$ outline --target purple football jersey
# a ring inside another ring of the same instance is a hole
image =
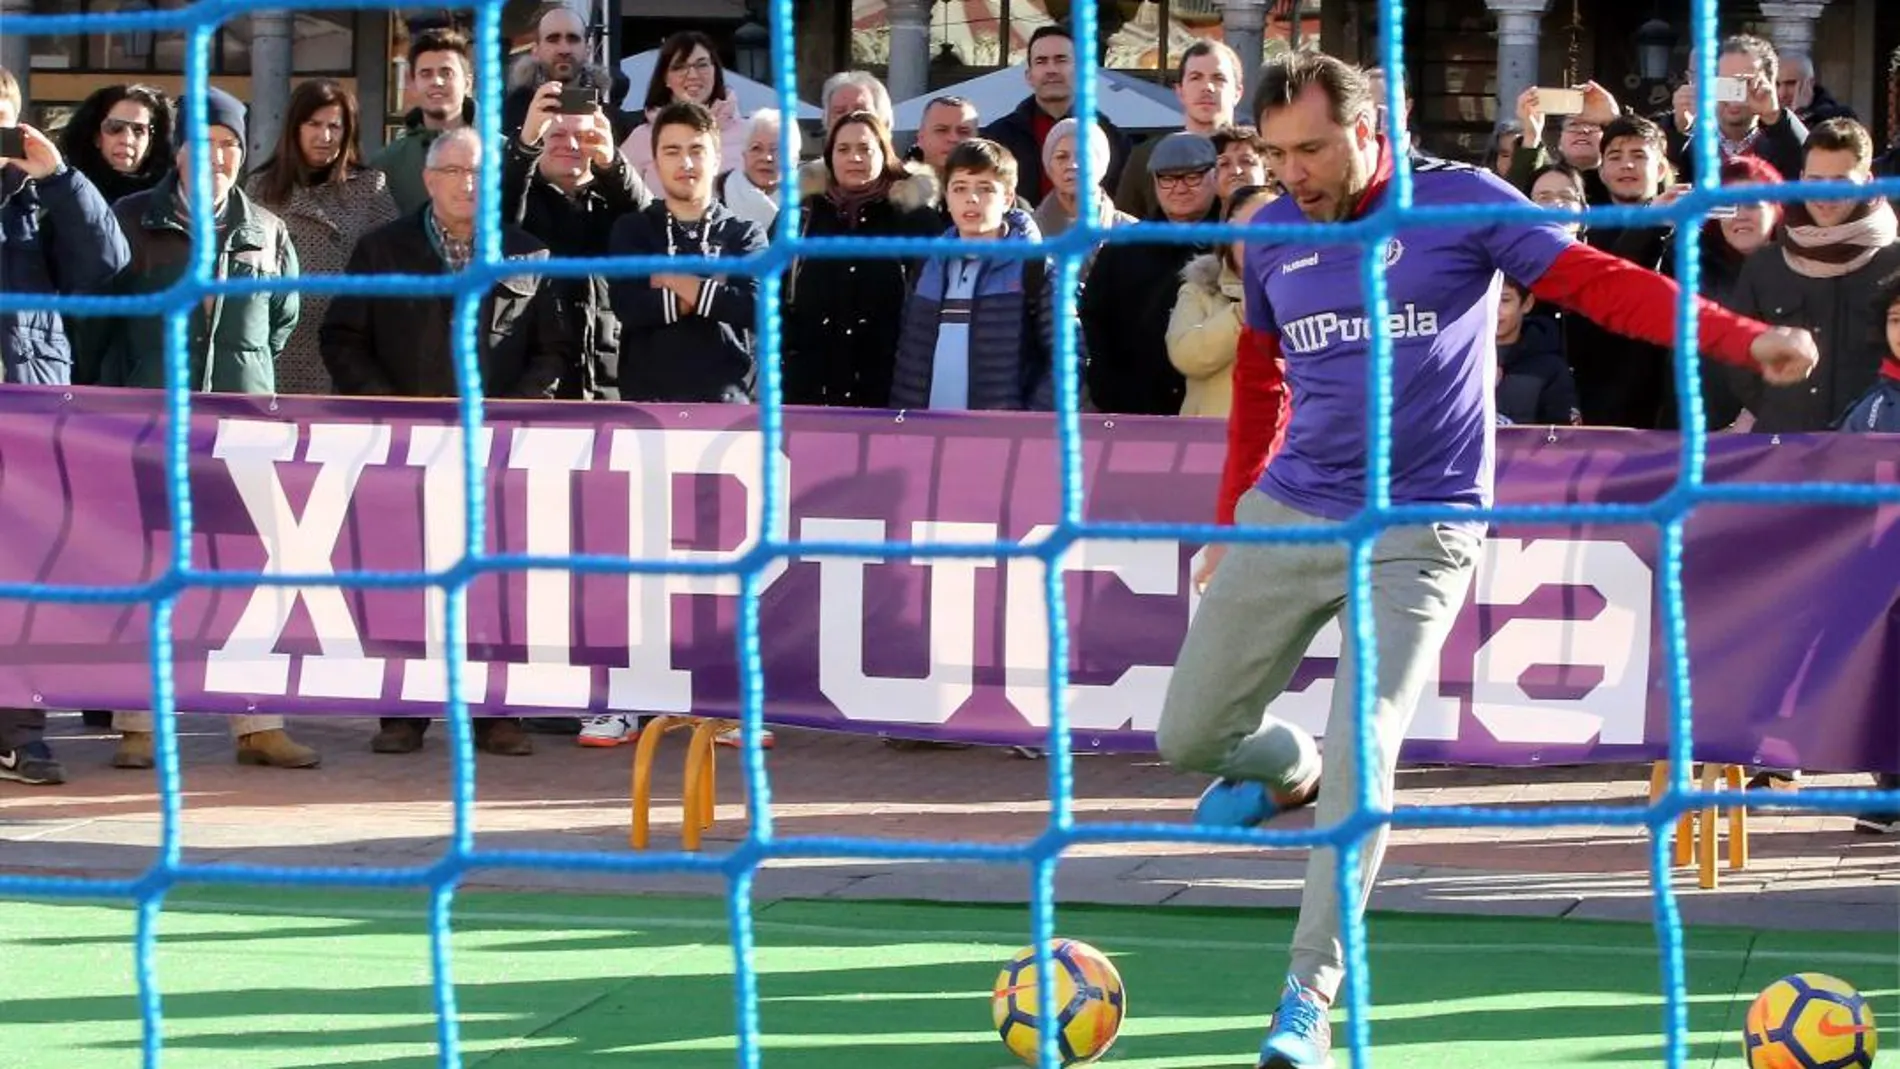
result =
[[[1383,247],[1394,357],[1391,498],[1395,504],[1432,503],[1486,508],[1492,501],[1499,272],[1529,286],[1574,242],[1559,224],[1477,223],[1402,230]],[[1292,409],[1282,449],[1271,459],[1258,488],[1289,507],[1326,519],[1347,520],[1365,504],[1368,433],[1367,395],[1372,333],[1361,278],[1362,247],[1352,243],[1266,242],[1249,245],[1246,256],[1246,302],[1251,326],[1278,335],[1284,354]],[[1471,204],[1529,205],[1527,198],[1492,173],[1456,163],[1414,157],[1414,204],[1424,206]],[[1255,222],[1305,222],[1292,197],[1282,197],[1255,216]]]

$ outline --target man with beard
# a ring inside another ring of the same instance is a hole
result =
[[[417,35],[408,49],[410,72],[409,89],[418,106],[407,114],[404,132],[368,160],[370,166],[386,173],[389,190],[399,209],[405,215],[418,211],[430,198],[424,179],[426,157],[433,142],[447,131],[470,124],[474,119],[473,101],[469,96],[472,80],[469,42],[462,34],[440,28]]]
[[[1244,93],[1242,69],[1237,54],[1226,43],[1202,38],[1183,51],[1178,70],[1177,95],[1182,105],[1183,130],[1213,139],[1216,132],[1233,124],[1235,111]],[[1154,137],[1131,150],[1114,193],[1115,206],[1138,219],[1150,218],[1158,206],[1154,184],[1148,172],[1149,159],[1162,138]]]
[[[1076,71],[1073,39],[1067,29],[1059,25],[1044,25],[1033,32],[1028,43],[1024,74],[1032,92],[1013,111],[996,119],[982,134],[1008,149],[1021,170],[1017,194],[1031,203],[1038,203],[1053,190],[1051,179],[1041,170],[1042,144],[1055,123],[1070,116],[1074,108]],[[1097,122],[1109,138],[1111,150],[1102,188],[1117,189],[1130,151],[1127,136],[1098,110]]]
[[[624,96],[624,84],[615,84],[624,77],[587,63],[586,26],[581,17],[568,7],[556,6],[543,15],[537,27],[536,40],[530,52],[515,61],[509,73],[509,88],[502,109],[502,135],[512,140],[524,126],[539,88],[557,82],[560,88],[592,88],[610,121],[615,145],[631,133],[633,118],[609,101]]]
[[[1527,283],[1537,297],[1575,308],[1620,332],[1658,344],[1672,340],[1678,293],[1674,283],[1574,241],[1558,223],[1477,223],[1408,228],[1383,241],[1394,396],[1389,492],[1393,503],[1490,508],[1495,456],[1494,382],[1500,273]],[[1317,825],[1333,826],[1355,810],[1358,800],[1354,687],[1338,686],[1326,733],[1325,773],[1312,735],[1265,712],[1291,680],[1314,636],[1346,607],[1349,576],[1347,547],[1331,542],[1211,545],[1196,583],[1206,584],[1169,683],[1155,742],[1169,765],[1218,776],[1196,805],[1197,824],[1247,828],[1318,800]],[[1354,520],[1367,500],[1367,394],[1372,330],[1362,286],[1363,250],[1347,240],[1253,242],[1246,255],[1244,308],[1264,344],[1238,361],[1217,520],[1252,527],[1325,526]],[[1374,213],[1386,195],[1395,155],[1377,129],[1368,80],[1357,68],[1325,54],[1300,52],[1265,69],[1256,103],[1269,166],[1288,192],[1252,218],[1255,224],[1341,223]],[[1371,547],[1371,630],[1379,646],[1370,704],[1374,801],[1389,807],[1400,745],[1475,570],[1486,524],[1472,521],[1390,528]],[[1348,910],[1362,910],[1383,856],[1386,826],[1368,835],[1358,893],[1340,900],[1333,849],[1311,851],[1287,983],[1257,1064],[1265,1069],[1322,1069],[1332,1065],[1328,1010],[1345,971],[1339,933]],[[1814,341],[1804,331],[1774,330],[1699,301],[1703,346],[1726,362],[1759,367],[1773,383],[1799,383],[1815,365]],[[1416,204],[1526,206],[1525,198],[1489,171],[1422,157],[1413,177]],[[1264,366],[1282,356],[1293,399],[1283,447],[1265,462],[1279,419],[1278,392],[1262,389]],[[1347,620],[1338,678],[1355,678],[1354,621]]]

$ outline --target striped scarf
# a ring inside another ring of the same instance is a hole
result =
[[[1834,226],[1821,226],[1815,222],[1805,201],[1789,205],[1782,243],[1783,254],[1792,270],[1804,277],[1826,279],[1846,276],[1865,266],[1882,249],[1894,243],[1900,234],[1900,226],[1890,205],[1883,199],[1859,203],[1846,220]]]

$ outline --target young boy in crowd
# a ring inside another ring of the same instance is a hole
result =
[[[1838,428],[1843,432],[1860,433],[1900,434],[1900,272],[1885,277],[1878,285],[1875,308],[1884,320],[1885,355],[1877,383],[1849,409]],[[1856,819],[1856,830],[1868,834],[1900,834],[1900,812],[1865,812]],[[1900,774],[1880,773],[1876,775],[1876,788],[1884,790],[1900,790]]]
[[[927,262],[906,302],[894,369],[891,403],[894,408],[946,410],[1050,410],[1053,406],[1051,371],[1054,321],[1049,306],[1049,271],[1044,261],[971,256],[934,258]],[[1018,166],[1010,152],[995,141],[978,138],[957,144],[947,159],[945,202],[954,224],[945,235],[969,241],[1041,241],[1030,215],[1014,207]]]
[[[1536,305],[1535,298],[1521,285],[1506,277],[1502,282],[1497,323],[1498,379],[1496,390],[1496,406],[1500,424],[1582,425],[1577,392],[1572,372],[1565,359],[1561,328],[1557,320],[1547,316],[1527,316]]]

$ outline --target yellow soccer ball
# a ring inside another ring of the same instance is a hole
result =
[[[1865,999],[1849,983],[1821,973],[1803,973],[1784,977],[1763,990],[1747,1012],[1743,1042],[1745,1062],[1752,1069],[1871,1069],[1877,1049],[1877,1034],[1874,1016]]]
[[[1058,1043],[1064,1066],[1088,1064],[1103,1055],[1113,1043],[1126,1014],[1126,998],[1120,975],[1107,957],[1086,943],[1059,938],[1051,944]],[[996,978],[992,1000],[993,1022],[1006,1046],[1028,1065],[1039,1065],[1038,978],[1033,946],[1018,951]]]

